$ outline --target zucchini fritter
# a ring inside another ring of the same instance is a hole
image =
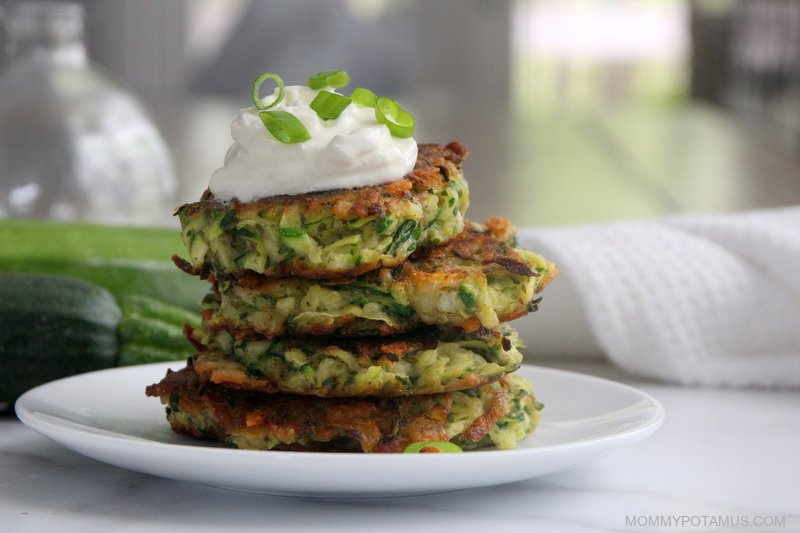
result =
[[[221,280],[203,302],[206,327],[261,335],[271,338],[282,336],[387,336],[411,331],[423,325],[457,325],[469,331],[482,327],[494,328],[501,322],[513,319],[536,309],[539,300],[534,298],[558,273],[557,267],[537,254],[513,248],[514,230],[506,219],[494,217],[482,225],[469,222],[459,235],[442,246],[418,250],[404,263],[393,268],[384,267],[355,278],[324,281],[295,278],[273,279],[254,274],[245,275],[237,280]]]
[[[409,443],[424,441],[451,441],[466,449],[493,445],[501,449],[509,449],[533,430],[538,422],[541,405],[536,402],[530,384],[521,377],[509,375],[494,383],[472,389],[434,395],[398,398],[319,398],[279,394],[271,395],[234,390],[200,382],[192,366],[170,373],[160,382],[147,388],[147,395],[159,397],[166,407],[167,417],[174,431],[200,438],[216,439],[230,447],[265,450],[273,449],[318,451],[401,452]]]
[[[279,392],[327,397],[362,396],[395,396],[429,394],[476,387],[496,380],[504,374],[516,370],[522,361],[521,342],[515,330],[504,324],[495,330],[483,328],[468,334],[457,328],[428,328],[410,335],[386,338],[330,339],[285,338],[270,340],[259,338],[238,338],[225,330],[209,331],[201,327],[192,334],[193,340],[206,347],[195,356],[194,365],[201,380],[233,388],[253,390],[269,393]]]
[[[189,251],[191,268],[203,277],[213,274],[218,280],[251,271],[271,277],[290,276],[317,279],[357,275],[382,266],[394,266],[406,259],[417,247],[444,243],[461,232],[468,203],[468,189],[459,167],[469,152],[461,143],[453,142],[448,145],[419,145],[418,159],[414,170],[400,180],[382,185],[351,189],[271,197],[245,203],[236,201],[224,202],[217,200],[207,191],[201,201],[180,207],[177,212],[182,226],[182,237]]]

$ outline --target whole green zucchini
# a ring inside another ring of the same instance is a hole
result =
[[[184,322],[196,326],[200,318],[186,310],[140,295],[121,295],[119,304],[107,290],[78,279],[54,275],[0,272],[0,412],[8,408],[21,393],[37,385],[66,376],[115,366],[182,359],[194,352],[182,333]]]
[[[198,310],[200,301],[207,290],[207,284],[178,270],[171,262],[172,255],[181,253],[183,248],[178,231],[158,228],[137,228],[99,225],[83,223],[19,219],[0,220],[0,271],[33,272],[62,275],[82,279],[105,288],[116,297],[126,294],[140,294],[191,310]]]

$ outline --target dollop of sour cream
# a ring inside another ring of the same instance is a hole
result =
[[[417,158],[417,144],[414,138],[394,138],[385,125],[376,121],[375,110],[352,102],[337,119],[323,121],[309,105],[319,91],[303,86],[286,86],[284,100],[270,109],[290,112],[301,121],[312,137],[303,143],[284,144],[273,137],[262,122],[255,107],[242,108],[230,128],[234,142],[225,156],[224,166],[213,173],[208,188],[218,200],[230,200],[234,198],[244,202],[264,197],[375,185],[398,180],[413,169]],[[271,102],[277,96],[277,92],[264,98],[263,102]]]

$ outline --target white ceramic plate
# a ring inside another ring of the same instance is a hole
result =
[[[37,387],[23,395],[16,403],[16,413],[25,424],[70,449],[103,462],[157,476],[246,491],[288,495],[343,497],[421,494],[495,485],[522,480],[566,469],[618,447],[641,440],[654,432],[664,421],[663,407],[652,397],[633,388],[607,380],[559,370],[524,366],[518,372],[533,383],[538,399],[546,405],[540,426],[513,451],[484,450],[455,454],[395,454],[377,455],[252,451],[221,448],[172,433],[165,419],[164,410],[158,399],[144,397],[144,387],[161,379],[168,368],[181,369],[183,362],[104,370],[67,378]]]

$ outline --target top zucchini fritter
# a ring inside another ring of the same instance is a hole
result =
[[[442,246],[418,250],[402,265],[372,271],[355,278],[322,281],[293,278],[270,279],[252,273],[235,280],[221,280],[203,302],[205,325],[211,330],[223,328],[244,335],[259,335],[271,338],[287,335],[352,337],[393,335],[413,330],[425,324],[455,325],[469,331],[482,327],[491,328],[536,309],[535,297],[558,273],[557,267],[537,254],[513,248],[514,230],[506,219],[494,216],[483,225],[468,222],[462,233]]]
[[[235,200],[228,202],[218,201],[207,190],[201,201],[180,207],[177,212],[181,222],[183,240],[189,251],[192,270],[204,277],[213,273],[218,280],[250,271],[272,277],[290,276],[319,279],[358,275],[382,266],[394,266],[406,259],[417,247],[444,243],[462,231],[468,200],[468,188],[459,168],[469,151],[457,141],[446,145],[420,144],[416,168],[402,179],[388,184],[352,189],[270,197],[244,203]]]

